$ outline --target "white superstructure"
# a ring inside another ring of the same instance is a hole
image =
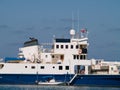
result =
[[[45,49],[39,42],[38,44],[38,40],[34,38],[30,38],[30,41],[25,42],[23,47],[18,49],[20,51],[18,55],[19,57],[19,59],[24,58],[25,58],[25,60],[21,60],[11,61],[13,60],[8,61],[5,63],[0,63],[0,73],[7,74],[77,74],[86,74],[84,75],[93,74],[119,74],[119,70],[118,68],[120,65],[120,63],[108,62],[103,61],[105,60],[97,60],[93,59],[89,60],[87,59],[88,49],[88,44],[87,31],[86,29],[82,29],[79,33],[79,35],[76,35],[75,30],[73,29],[70,30],[70,34],[71,38],[70,39],[62,38],[54,38],[53,43],[51,47],[51,49]]]

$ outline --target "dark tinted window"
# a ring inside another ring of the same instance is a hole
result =
[[[42,69],[44,69],[44,66],[39,67]]]
[[[66,45],[66,49],[68,49],[68,45]]]
[[[64,48],[62,44],[61,47],[62,48]]]
[[[35,66],[31,66],[31,69],[35,69]]]
[[[65,70],[69,70],[69,66],[64,67],[67,69]]]
[[[73,49],[73,45],[71,45],[71,49]]]
[[[56,48],[59,48],[59,45],[56,45]]]
[[[59,70],[62,70],[64,68],[61,66],[59,66]]]

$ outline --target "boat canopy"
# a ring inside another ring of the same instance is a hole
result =
[[[12,57],[5,57],[4,61],[5,59],[5,62],[12,61],[24,61],[26,59],[24,58]]]

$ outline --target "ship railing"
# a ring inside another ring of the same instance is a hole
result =
[[[53,43],[42,43],[40,44],[41,48],[41,51],[45,53],[52,53],[53,51]],[[51,48],[51,46],[52,46],[52,47]]]
[[[55,51],[52,49],[45,49],[41,51],[44,53],[53,53]]]

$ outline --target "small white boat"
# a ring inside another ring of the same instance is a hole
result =
[[[51,79],[51,80],[44,82],[38,82],[38,85],[60,85],[65,83],[62,82],[58,82],[54,80],[56,79]]]

